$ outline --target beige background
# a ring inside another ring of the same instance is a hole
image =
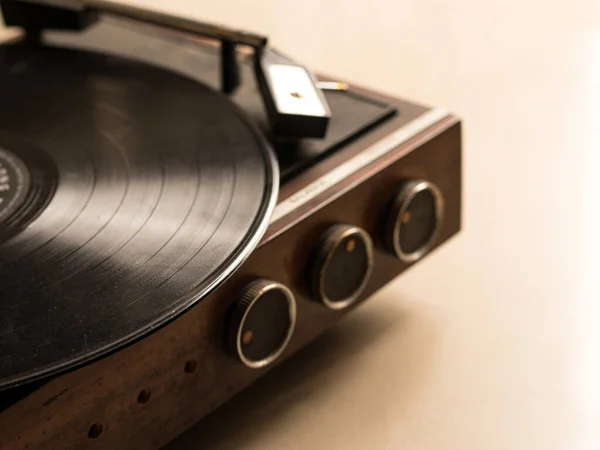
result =
[[[465,121],[465,227],[461,235],[404,275],[319,340],[181,438],[171,449],[313,449],[508,450],[600,449],[600,346],[599,229],[600,153],[600,1],[509,0],[494,2],[471,0],[417,0],[354,2],[346,0],[189,1],[139,1],[135,3],[266,32],[277,46],[320,70],[404,97],[456,111]]]

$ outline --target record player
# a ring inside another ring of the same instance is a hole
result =
[[[455,235],[461,227],[461,122],[455,115],[321,76],[272,47],[265,36],[114,3],[94,0],[0,0],[5,24],[23,30],[19,38],[0,44],[0,445],[1,449],[159,448],[321,334],[389,282]]]

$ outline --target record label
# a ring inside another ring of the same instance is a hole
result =
[[[0,146],[0,222],[16,210],[22,203],[27,195],[30,177],[29,172],[23,162]]]

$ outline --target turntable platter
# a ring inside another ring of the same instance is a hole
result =
[[[278,192],[278,170],[271,149],[240,110],[222,95],[195,81],[156,67],[112,56],[58,48],[13,44],[0,47],[0,389],[65,371],[122,347],[169,321],[213,291],[243,262],[265,231]]]

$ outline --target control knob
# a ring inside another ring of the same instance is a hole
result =
[[[292,336],[296,321],[296,306],[295,299],[291,291],[281,283],[269,280],[260,279],[245,287],[233,308],[228,328],[228,343],[230,352],[247,367],[254,368],[262,368],[274,362],[284,351]]]
[[[366,286],[371,274],[373,266],[373,245],[369,234],[361,228],[350,225],[340,224],[332,227],[325,232],[316,249],[309,272],[312,297],[330,309],[337,310],[343,309],[354,303]]]
[[[402,184],[391,202],[385,226],[385,241],[387,248],[401,260],[407,263],[415,262],[424,256],[433,246],[441,227],[444,206],[441,192],[433,183],[422,180],[411,180]]]

